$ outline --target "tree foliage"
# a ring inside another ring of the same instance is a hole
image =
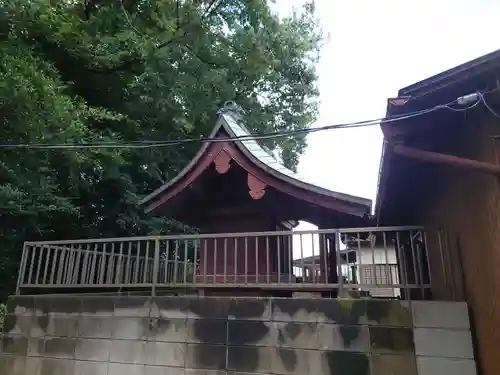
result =
[[[5,293],[12,292],[23,240],[79,238],[146,234],[188,230],[179,222],[145,216],[136,204],[139,198],[174,176],[200,145],[175,146],[156,148],[117,148],[49,149],[11,148],[6,145],[62,144],[81,144],[89,142],[161,140],[207,136],[214,123],[217,109],[226,100],[236,100],[247,112],[247,126],[255,132],[301,129],[309,125],[316,117],[317,93],[314,68],[320,37],[314,18],[314,8],[312,4],[282,20],[272,12],[267,0],[0,0],[0,135],[2,144],[0,162],[0,282]],[[287,166],[294,168],[306,142],[298,136],[265,141],[267,146],[279,152]]]

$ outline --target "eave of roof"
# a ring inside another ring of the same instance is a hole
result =
[[[300,188],[311,191],[315,193],[351,203],[366,206],[368,211],[371,210],[372,200],[355,196],[349,194],[332,191],[306,182],[296,173],[288,169],[270,155],[253,139],[238,141],[235,142],[236,146],[251,160],[260,168],[275,177]],[[249,135],[248,131],[240,126],[232,115],[228,114],[222,114],[223,125],[227,125],[226,131],[229,131],[231,136]]]
[[[237,148],[253,163],[262,170],[280,180],[296,187],[321,195],[332,198],[352,204],[362,206],[365,215],[371,213],[372,203],[370,199],[355,196],[343,193],[331,191],[309,183],[302,181],[298,174],[286,168],[259,145],[255,139],[249,138],[242,140],[237,139],[232,141]],[[233,114],[227,112],[221,113],[217,122],[209,137],[213,138],[223,129],[231,138],[251,135],[238,121]],[[209,142],[205,142],[199,151],[186,167],[174,178],[148,195],[139,202],[140,205],[145,205],[153,201],[172,186],[183,178],[197,163],[204,155],[210,145]]]
[[[398,91],[398,97],[409,97],[409,103],[418,98],[423,98],[426,96],[440,91],[451,86],[459,84],[465,80],[485,73],[491,70],[498,69],[500,65],[500,49],[475,59],[403,88]],[[389,177],[389,167],[390,161],[393,157],[393,150],[385,139],[382,149],[380,164],[375,205],[375,217],[378,224],[380,221],[380,216],[384,198],[385,184]],[[386,118],[398,114],[409,112],[402,107],[391,104],[392,100],[388,100],[386,112]],[[442,103],[434,103],[437,105]]]
[[[417,97],[423,96],[441,89],[447,86],[458,83],[460,81],[482,73],[492,68],[497,68],[500,61],[500,49],[487,54],[459,65],[455,67],[403,88],[398,91],[398,96],[410,96],[414,99]]]

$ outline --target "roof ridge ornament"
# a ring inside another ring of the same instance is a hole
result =
[[[222,106],[217,112],[218,115],[227,114],[229,114],[233,116],[236,120],[241,120],[242,117],[246,114],[244,109],[234,101],[226,101]]]

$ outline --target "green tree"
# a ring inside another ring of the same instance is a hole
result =
[[[226,100],[235,100],[247,111],[247,126],[254,132],[287,131],[305,128],[316,118],[317,96],[315,66],[320,38],[312,4],[282,20],[271,11],[268,0],[0,0],[0,122],[1,144],[46,144],[179,139],[208,135],[216,118],[216,110]],[[175,175],[193,155],[199,144],[156,148],[120,148],[64,149],[0,148],[0,284],[4,293],[12,293],[23,240],[133,235],[192,230],[172,220],[148,217],[137,206],[138,199]],[[279,152],[287,166],[294,168],[306,145],[303,136],[265,140],[266,146]]]

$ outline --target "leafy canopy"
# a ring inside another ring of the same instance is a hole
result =
[[[247,111],[247,127],[256,132],[270,132],[302,129],[314,121],[317,109],[315,64],[320,39],[312,4],[282,20],[271,11],[271,1],[258,0],[0,0],[0,136],[3,144],[45,144],[178,139],[208,135],[215,121],[216,111],[225,100],[235,100]],[[199,144],[147,149],[125,148],[57,149],[44,150],[0,148],[0,285],[5,285],[4,294],[12,292],[23,240],[133,235],[190,230],[176,221],[145,216],[136,204],[139,199],[175,175],[191,159]],[[305,140],[301,136],[266,140],[266,147],[278,151],[287,167],[295,168],[300,154],[305,150]]]

